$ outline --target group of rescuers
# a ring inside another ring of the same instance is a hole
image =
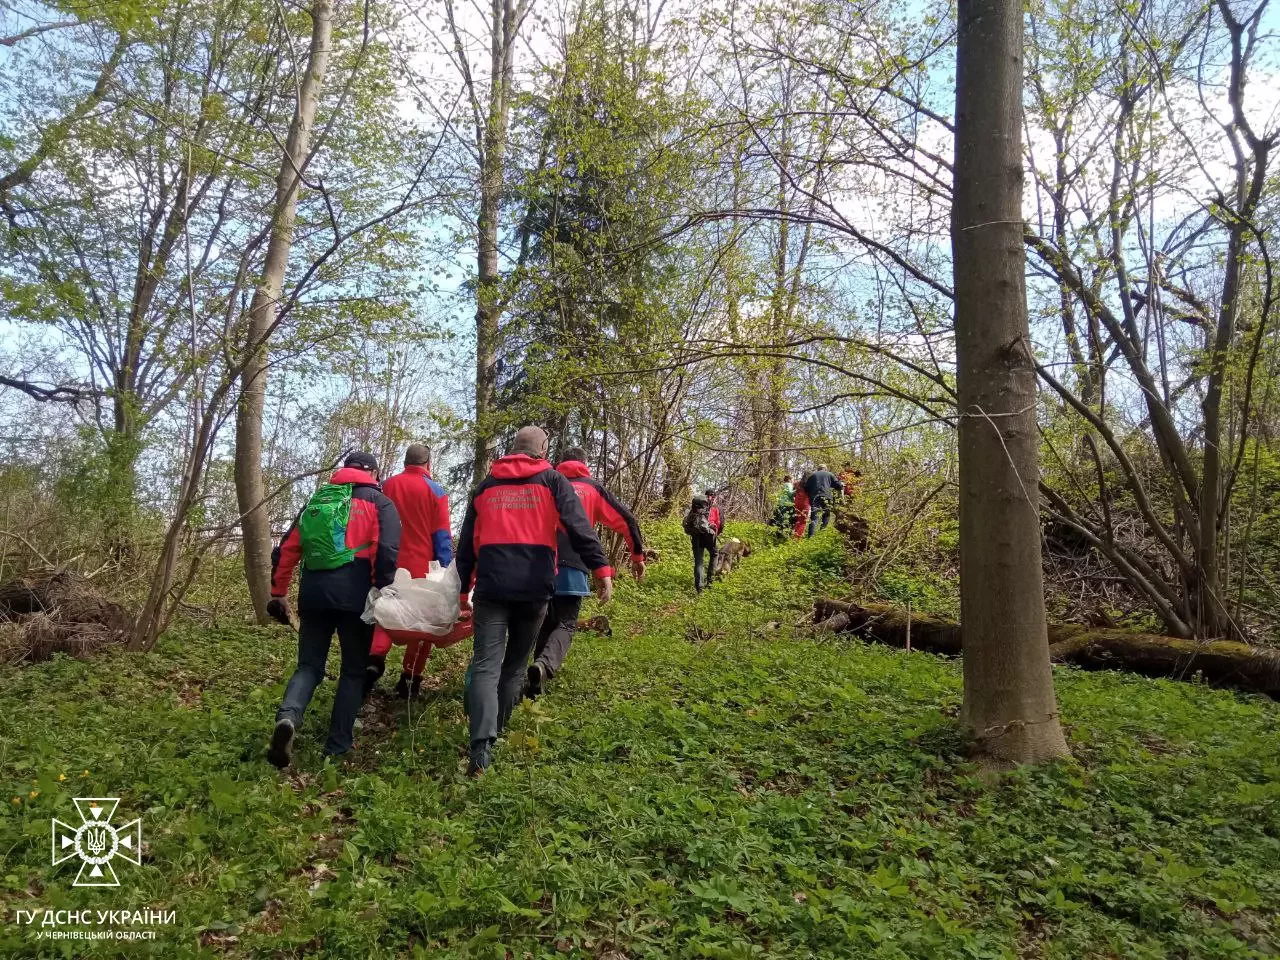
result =
[[[775,502],[775,511],[770,523],[779,533],[797,538],[810,537],[830,523],[835,505],[839,498],[853,496],[861,480],[861,472],[848,462],[838,476],[830,471],[825,464],[819,464],[811,471],[802,474],[799,481],[794,483],[790,475],[784,476],[783,483]]]
[[[324,753],[338,757],[351,750],[356,716],[383,673],[392,641],[385,631],[363,620],[370,588],[386,588],[401,567],[417,578],[426,576],[434,559],[444,568],[454,562],[461,584],[460,613],[471,613],[475,638],[465,703],[470,725],[469,774],[478,777],[490,767],[496,740],[523,696],[539,696],[564,663],[592,575],[601,601],[611,599],[613,572],[596,532],[597,523],[617,532],[627,544],[633,575],[639,580],[645,573],[645,549],[636,517],[590,474],[583,449],[568,448],[554,468],[548,460],[548,436],[541,428],[530,426],[519,429],[507,455],[495,460],[486,478],[471,493],[455,553],[446,491],[430,474],[430,449],[417,443],[407,448],[404,471],[379,484],[377,460],[368,453],[352,453],[298,515],[273,553],[270,616],[288,622],[286,597],[296,568],[302,566],[298,594],[298,662],[277,712],[267,758],[280,769],[290,765],[297,730],[324,672],[334,632],[338,635],[342,661]],[[428,641],[407,643],[396,695],[409,700],[417,697],[432,644]],[[687,517],[707,515],[709,542],[691,533],[696,557],[700,542],[715,561],[715,539],[723,525],[713,497],[696,497]]]

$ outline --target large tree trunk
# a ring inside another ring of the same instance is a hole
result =
[[[478,230],[478,272],[476,322],[476,360],[475,435],[473,477],[476,484],[483,480],[496,453],[494,416],[496,403],[498,350],[500,338],[498,291],[499,276],[497,235],[502,174],[500,167],[496,174],[497,186],[490,188],[490,169],[488,163],[482,175],[482,192]]]
[[[972,735],[976,752],[997,763],[1035,762],[1067,754],[1058,716],[1048,649],[1041,562],[1034,370],[1029,346],[1024,280],[1021,153],[1023,12],[1021,4],[1006,0],[959,0],[954,196],[951,227],[956,300],[957,378],[959,408],[960,566],[965,656],[962,720]]]
[[[477,228],[477,270],[475,435],[473,476],[476,484],[483,480],[495,455],[497,371],[500,336],[501,298],[498,244],[511,98],[514,86],[515,42],[528,0],[517,5],[513,0],[492,0],[490,30],[491,76],[487,114],[482,140],[479,214]]]
[[[782,359],[775,357],[767,360],[763,373],[764,395],[756,400],[762,407],[763,428],[758,439],[760,448],[757,484],[757,502],[754,506],[760,517],[767,520],[771,514],[774,500],[781,476],[786,365]],[[785,340],[789,326],[790,300],[788,279],[790,236],[790,222],[785,216],[778,222],[778,243],[774,266],[774,284],[767,337],[772,349]],[[791,178],[785,164],[780,164],[778,171],[778,200],[781,210],[787,211],[789,199],[788,188]],[[783,148],[788,150],[784,134]]]
[[[1196,555],[1199,577],[1194,603],[1197,637],[1222,637],[1228,632],[1225,606],[1222,601],[1220,565],[1220,527],[1223,471],[1221,410],[1228,355],[1234,337],[1243,247],[1244,226],[1234,225],[1230,232],[1222,299],[1216,330],[1210,340],[1210,366],[1202,407],[1204,435],[1203,467],[1199,495],[1199,539],[1196,545]]]
[[[246,357],[236,423],[235,476],[238,506],[242,519],[245,571],[258,623],[270,622],[265,610],[270,597],[270,568],[271,534],[262,467],[262,425],[267,380],[268,342],[276,320],[292,238],[301,173],[309,154],[311,131],[329,60],[333,7],[331,0],[314,0],[312,7],[312,32],[308,59],[277,180],[276,196],[272,210],[271,233],[262,275],[251,302],[245,347]]]

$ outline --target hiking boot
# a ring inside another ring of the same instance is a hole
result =
[[[474,778],[483,776],[492,763],[492,745],[486,742],[472,745],[468,770],[468,776]]]
[[[422,678],[411,675],[407,673],[402,673],[394,689],[394,694],[397,699],[406,700],[418,700],[421,693]]]
[[[364,677],[363,696],[367,700],[385,671],[385,658],[379,657],[372,657],[366,667]]]
[[[525,694],[529,699],[535,699],[543,693],[546,680],[546,671],[544,666],[536,661],[528,667]]]
[[[267,754],[268,760],[279,769],[285,769],[290,765],[292,758],[295,727],[294,722],[286,718],[278,719],[273,732]]]

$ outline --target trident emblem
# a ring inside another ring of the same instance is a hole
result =
[[[140,818],[115,828],[110,822],[119,802],[118,798],[75,798],[74,802],[82,822],[77,828],[56,819],[52,820],[52,864],[57,865],[77,855],[83,862],[73,886],[117,887],[119,882],[110,861],[117,856],[137,865],[141,863],[141,831]]]

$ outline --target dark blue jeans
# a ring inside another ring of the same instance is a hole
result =
[[[289,719],[300,729],[306,709],[323,677],[333,635],[337,631],[341,653],[341,669],[333,705],[329,736],[323,749],[330,755],[345,754],[352,746],[354,724],[363,700],[364,671],[368,663],[373,627],[361,620],[359,613],[340,611],[308,611],[300,614],[298,665],[287,685],[282,702],[277,712],[277,720]]]
[[[529,662],[547,607],[547,602],[476,600],[474,604],[474,636],[470,686],[467,693],[471,748],[474,754],[478,747],[493,743],[508,721],[512,712],[521,699]]]
[[[807,532],[807,536],[813,536],[817,529],[826,529],[831,519],[831,512],[832,508],[831,501],[825,498],[819,498],[812,503]],[[820,528],[817,523],[820,514],[822,518]]]
[[[695,534],[691,537],[694,566],[694,581],[695,591],[700,593],[704,587],[710,585],[716,564],[717,552],[717,542],[715,538],[703,535]],[[704,569],[704,556],[706,565]]]

